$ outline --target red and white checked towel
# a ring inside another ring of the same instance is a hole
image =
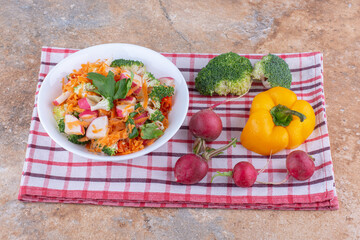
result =
[[[258,170],[265,166],[267,158],[247,150],[240,145],[235,148],[230,148],[221,155],[214,158],[209,164],[209,173],[199,184],[187,186],[174,182],[173,168],[177,159],[181,156],[192,151],[193,138],[188,130],[188,123],[191,116],[200,109],[205,108],[226,98],[200,96],[194,88],[194,79],[197,73],[215,54],[198,54],[166,53],[162,54],[171,60],[180,70],[186,79],[190,92],[190,105],[187,117],[177,134],[162,147],[146,156],[119,162],[105,162],[82,158],[65,150],[52,141],[40,124],[36,107],[33,111],[26,155],[18,200],[36,202],[52,202],[141,207],[180,207],[203,208],[255,209],[308,210],[334,210],[339,208],[336,195],[325,109],[323,85],[323,61],[321,52],[286,54],[279,55],[290,65],[293,76],[292,90],[297,94],[298,98],[307,100],[314,108],[316,115],[316,127],[311,136],[298,148],[306,151],[316,159],[316,171],[310,180],[302,182],[297,181],[292,178],[286,183],[276,186],[257,184],[250,188],[237,188],[230,178],[218,177],[210,184],[211,176],[217,171],[229,171],[238,161],[250,161]],[[247,119],[253,97],[264,89],[260,84],[254,83],[249,93],[241,99],[217,107],[216,111],[222,119],[224,127],[223,134],[210,145],[215,148],[225,144],[233,137],[239,137]],[[36,105],[38,91],[45,76],[58,62],[77,50],[45,47],[42,50],[39,80],[35,100]],[[273,156],[267,170],[259,175],[258,181],[280,182],[286,175],[285,159],[290,150],[284,150]],[[262,55],[249,54],[245,55],[253,63],[260,59]]]

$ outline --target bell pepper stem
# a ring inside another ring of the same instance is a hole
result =
[[[215,177],[222,176],[232,177],[233,173],[232,171],[226,172],[221,172],[217,171],[215,175],[211,178],[211,183],[212,183]]]
[[[285,111],[285,113],[297,116],[298,118],[299,116],[300,121],[303,122],[306,118],[307,117],[303,114],[299,112],[292,110],[288,109],[290,110]]]
[[[280,104],[279,104],[275,106],[270,110],[270,114],[272,115],[273,121],[276,126],[281,126],[286,127],[290,124],[293,119],[293,115],[299,117],[300,121],[303,122],[306,118],[306,116],[298,111],[292,110],[285,106]]]

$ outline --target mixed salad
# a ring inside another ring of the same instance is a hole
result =
[[[69,141],[76,144],[84,145],[89,151],[98,153],[102,152],[108,155],[123,155],[138,151],[151,144],[162,135],[169,124],[168,115],[171,110],[174,91],[174,79],[170,77],[165,77],[157,79],[148,71],[142,62],[132,60],[118,59],[111,62],[99,60],[93,63],[82,64],[81,69],[75,70],[62,81],[62,94],[53,101],[53,113],[60,132],[66,134]]]

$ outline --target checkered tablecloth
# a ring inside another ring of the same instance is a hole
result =
[[[256,184],[250,188],[238,188],[230,178],[218,177],[210,184],[211,177],[217,171],[229,171],[238,161],[249,161],[259,170],[266,165],[267,157],[256,154],[244,148],[239,144],[236,148],[230,148],[221,155],[214,158],[209,164],[209,173],[200,183],[189,186],[179,184],[174,181],[173,168],[177,159],[181,156],[192,151],[193,138],[188,130],[189,118],[198,111],[226,98],[217,96],[207,97],[199,95],[194,86],[194,79],[199,71],[215,54],[162,53],[180,69],[188,84],[190,95],[190,106],[186,119],[177,134],[159,149],[145,156],[124,161],[114,162],[97,161],[80,157],[65,150],[56,144],[45,132],[39,120],[36,107],[33,111],[25,161],[20,185],[19,200],[34,202],[53,202],[142,207],[169,207],[251,209],[310,210],[330,210],[339,209],[335,190],[333,169],[325,109],[323,82],[323,61],[322,54],[318,52],[279,55],[289,64],[293,77],[292,89],[300,99],[307,100],[314,108],[316,115],[316,126],[314,132],[298,149],[305,150],[315,158],[316,170],[311,179],[302,182],[291,179],[284,184],[272,186],[273,185]],[[225,144],[233,137],[239,137],[248,117],[252,99],[256,94],[265,90],[260,83],[254,83],[249,93],[239,100],[224,104],[215,109],[223,121],[224,129],[220,137],[209,145],[215,148]],[[63,59],[78,50],[49,47],[42,47],[41,63],[35,102],[36,106],[37,94],[42,82],[53,66]],[[258,181],[279,182],[286,176],[285,159],[290,150],[284,150],[272,156],[268,169],[258,176]],[[252,63],[258,61],[263,55],[249,54],[240,54],[250,59]]]

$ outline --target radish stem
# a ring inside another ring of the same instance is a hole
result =
[[[237,138],[232,138],[232,140],[226,145],[218,149],[211,150],[209,151],[205,151],[202,155],[203,158],[207,160],[210,160],[212,157],[217,155],[228,148],[233,145],[235,146],[237,141]]]
[[[202,152],[206,150],[206,147],[205,140],[201,138],[196,138],[194,144],[193,152],[198,155],[201,151]]]
[[[233,173],[232,171],[226,172],[221,172],[217,171],[215,175],[211,178],[211,183],[212,183],[215,177],[219,176],[223,176],[232,177]]]

